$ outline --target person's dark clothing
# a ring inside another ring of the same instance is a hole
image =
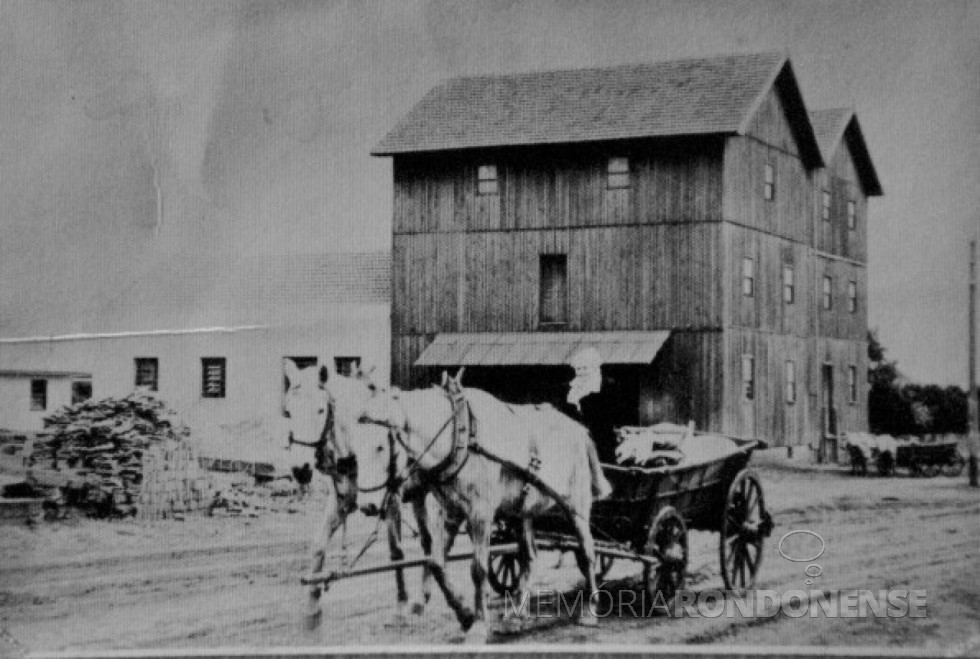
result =
[[[634,411],[629,408],[628,399],[619,392],[615,381],[604,377],[599,391],[587,395],[580,399],[578,408],[565,401],[560,408],[566,414],[587,427],[596,446],[600,461],[604,463],[615,463],[615,451],[617,444],[615,428],[633,423],[632,418]]]

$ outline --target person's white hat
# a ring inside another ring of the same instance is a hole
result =
[[[569,365],[576,369],[581,368],[597,368],[601,367],[602,363],[601,357],[597,349],[593,347],[586,347],[575,352],[570,358]]]

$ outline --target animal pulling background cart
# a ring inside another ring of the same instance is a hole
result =
[[[848,449],[852,473],[859,475],[867,475],[869,466],[874,464],[880,476],[893,476],[897,468],[907,469],[911,476],[934,477],[941,474],[952,477],[960,475],[965,465],[965,461],[956,442],[928,443],[917,441],[901,441],[885,436],[871,436],[860,433],[848,435]],[[869,441],[869,437],[877,442]]]

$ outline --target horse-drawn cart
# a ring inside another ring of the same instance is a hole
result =
[[[603,471],[613,487],[612,495],[593,504],[591,519],[596,548],[598,577],[604,577],[618,558],[643,563],[645,588],[652,599],[659,593],[668,601],[683,585],[688,559],[688,529],[718,532],[721,573],[727,589],[744,591],[752,587],[762,560],[762,544],[772,531],[772,521],[765,507],[761,484],[757,475],[746,467],[758,442],[743,442],[736,452],[715,459],[656,468],[628,467],[604,464]],[[572,551],[577,548],[565,517],[557,513],[535,520],[536,545],[540,550]],[[514,552],[494,552],[491,558],[490,583],[499,594],[514,589],[520,576],[520,565]],[[513,539],[512,524],[503,519],[498,524],[494,546],[501,547]]]
[[[591,519],[595,540],[598,578],[604,577],[618,558],[643,564],[644,586],[653,603],[659,592],[666,603],[684,583],[688,558],[688,529],[719,532],[719,561],[725,588],[743,593],[752,587],[762,561],[762,544],[772,531],[772,520],[766,508],[760,478],[747,467],[752,453],[762,442],[740,442],[736,451],[716,459],[659,468],[625,467],[603,464],[603,471],[613,487],[612,495],[594,503]],[[521,575],[514,522],[499,518],[491,544],[489,582],[498,594],[514,591]],[[535,520],[535,546],[540,550],[574,551],[578,548],[567,518],[559,510]],[[305,577],[302,582],[328,584],[353,577],[423,566],[429,561],[423,557]],[[445,557],[447,562],[472,559],[471,552],[456,552]]]
[[[955,442],[929,443],[912,440],[897,440],[887,436],[881,437],[858,433],[848,434],[848,448],[852,473],[859,475],[867,475],[869,464],[874,464],[880,476],[893,476],[897,468],[907,469],[912,477],[935,477],[941,473],[947,476],[956,477],[961,473],[966,463]]]

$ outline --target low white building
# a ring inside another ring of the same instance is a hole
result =
[[[356,364],[377,366],[377,374],[388,374],[390,337],[389,302],[390,259],[384,252],[246,258],[206,291],[174,296],[172,290],[192,290],[192,286],[161,287],[158,297],[140,306],[117,303],[105,309],[100,331],[52,336],[0,336],[0,428],[18,431],[42,429],[43,418],[60,407],[86,397],[124,396],[140,386],[148,387],[175,410],[201,439],[237,436],[276,440],[283,427],[280,415],[284,359],[291,358],[305,365],[331,359],[341,373]]]

